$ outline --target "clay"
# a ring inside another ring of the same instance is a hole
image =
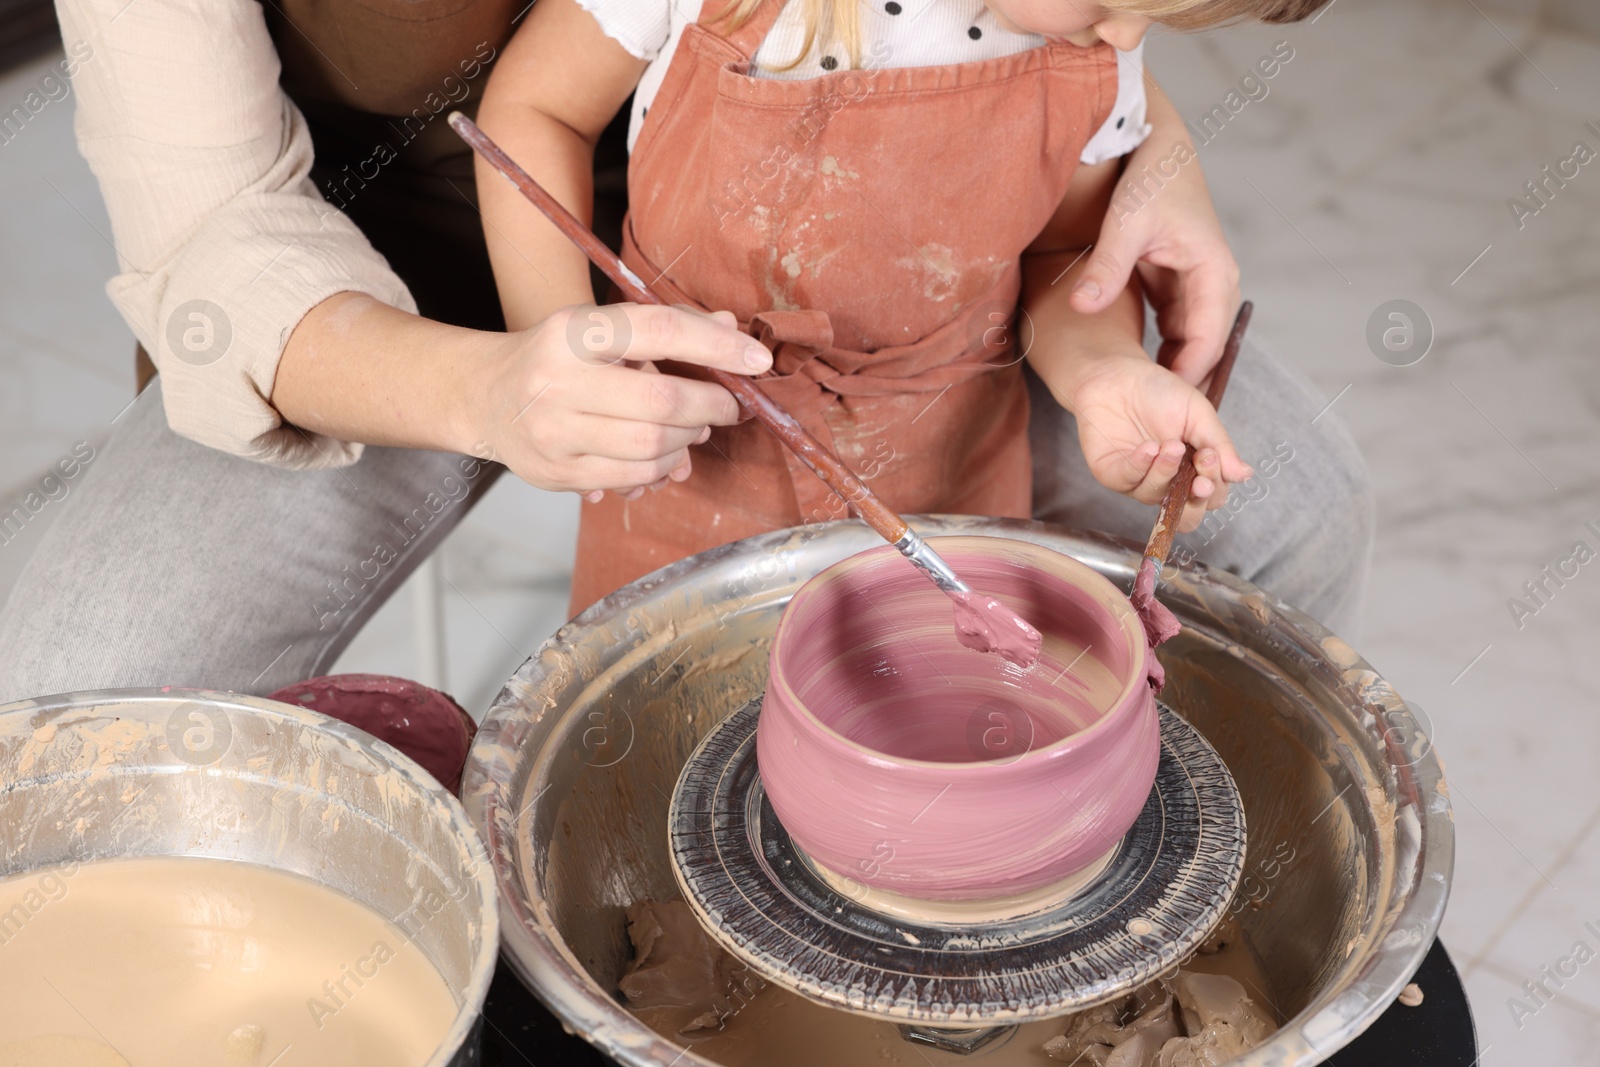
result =
[[[1173,971],[1123,999],[1075,1016],[1063,1035],[1046,1043],[1044,1051],[1053,1059],[1110,1067],[1209,1067],[1229,1061],[1266,1041],[1277,1028],[1276,1019],[1265,1006],[1267,984],[1236,920],[1230,917],[1218,925],[1190,958]]]
[[[618,984],[635,1014],[651,1013],[652,1025],[679,1035],[720,1028],[724,1020],[737,1012],[768,984],[713,944],[684,901],[640,902],[628,906],[628,932],[635,956]]]
[[[470,717],[449,695],[405,679],[369,674],[347,674],[314,678],[273,692],[269,698],[303,707],[347,723],[398,748],[424,768],[451,793],[458,791],[461,773],[477,726]]]
[[[1130,599],[1139,617],[1152,651],[1181,632],[1181,624],[1174,614],[1155,597],[1155,588],[1158,569],[1154,560],[1146,556],[1141,563],[1135,579]],[[1164,672],[1152,655],[1151,683],[1158,693],[1164,684]]]
[[[279,1067],[420,1067],[432,1057],[457,1014],[457,1002],[437,971],[400,928],[341,894],[298,877],[245,863],[177,857],[101,861],[37,871],[0,881],[0,951],[4,967],[0,974],[0,1064],[4,1067],[123,1067],[147,1064],[182,1067],[264,1067],[292,1047]]]
[[[1042,625],[1043,649],[1031,670],[962,647],[945,620],[943,595],[888,548],[860,553],[816,577],[795,595],[775,634],[756,748],[764,785],[778,818],[799,847],[819,865],[863,885],[922,900],[983,900],[1016,896],[1065,880],[1105,853],[1127,830],[1148,797],[1159,756],[1159,725],[1147,674],[1151,655],[1126,597],[1083,564],[1038,547],[984,538],[944,538],[939,550],[958,572]]]
[[[1016,665],[1025,668],[1031,667],[1038,659],[1042,644],[1042,635],[1018,614],[995,598],[978,593],[950,593],[955,603],[957,638],[963,646],[982,652],[994,652]]]
[[[1182,1015],[1188,1040],[1185,1048],[1163,1047],[1162,1053],[1170,1062],[1170,1067],[1187,1067],[1184,1056],[1189,1056],[1198,1064],[1226,1063],[1264,1042],[1275,1029],[1274,1021],[1251,997],[1243,985],[1233,977],[1180,970],[1173,984]]]
[[[1277,1027],[1236,978],[1179,968],[1173,977],[1162,979],[1125,999],[1075,1016],[1064,1035],[1045,1044],[1044,1051],[1051,1059],[1110,1067],[1212,1067],[1229,1062],[1263,1043]]]
[[[1418,1007],[1424,1002],[1424,995],[1420,986],[1415,983],[1409,983],[1402,991],[1397,998],[1399,1003],[1408,1007]]]
[[[257,1024],[244,1024],[231,1031],[224,1042],[225,1061],[229,1064],[255,1064],[259,1062],[265,1047],[265,1029]]]
[[[653,924],[673,930],[692,946],[694,974],[723,976],[694,988],[693,1004],[675,1007],[636,1004],[625,977],[622,986],[631,1012],[657,1032],[723,1067],[926,1067],[953,1067],[980,1062],[987,1067],[1034,1067],[1059,1060],[1085,1067],[1197,1067],[1226,1061],[1202,1058],[1221,1051],[1221,1041],[1202,1033],[1198,1044],[1184,1029],[1184,1012],[1206,1010],[1217,1032],[1246,1033],[1259,1044],[1260,1020],[1270,1033],[1277,1025],[1252,996],[1246,1009],[1222,1003],[1222,1015],[1215,1015],[1217,985],[1204,985],[1211,980],[1262,990],[1267,988],[1248,946],[1231,920],[1206,942],[1216,951],[1194,955],[1169,979],[1159,980],[1116,1002],[1070,1016],[1024,1023],[1005,1043],[969,1058],[907,1043],[891,1022],[827,1008],[774,985],[749,986],[756,979],[704,938],[688,938],[682,924],[696,925],[682,901],[659,903],[642,902],[629,907],[630,937],[635,939],[635,961],[627,973],[659,967],[670,958],[661,939],[647,933]],[[714,1024],[685,1029],[682,1023],[703,1017]],[[1252,1019],[1247,1028],[1235,1027],[1232,1017]],[[1193,992],[1197,979],[1202,991],[1198,1000]]]
[[[1171,992],[1158,988],[1154,997],[1148,991],[1085,1011],[1072,1018],[1064,1034],[1045,1043],[1043,1051],[1050,1059],[1114,1067],[1154,1067],[1163,1048],[1171,1041],[1183,1041]]]

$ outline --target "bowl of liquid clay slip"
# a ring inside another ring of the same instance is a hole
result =
[[[0,707],[0,944],[6,992],[0,999],[0,1062],[80,1067],[211,1064],[221,1067],[462,1067],[479,1061],[480,1016],[498,955],[497,892],[487,854],[458,800],[402,752],[345,723],[293,705],[229,693],[131,688],[42,698]]]
[[[1011,901],[1062,896],[1102,867],[1144,806],[1155,778],[1161,740],[1151,680],[1155,657],[1126,595],[1095,570],[1042,545],[985,537],[936,538],[935,547],[976,590],[999,598],[1036,626],[1045,636],[1040,660],[1028,669],[961,646],[949,622],[943,594],[889,548],[867,550],[829,567],[804,584],[785,610],[771,645],[768,686],[757,734],[758,766],[767,798],[791,839],[824,876],[915,901]]]

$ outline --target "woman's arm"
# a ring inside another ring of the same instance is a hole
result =
[[[585,492],[612,489],[633,495],[669,477],[681,481],[690,474],[689,446],[707,438],[710,426],[737,422],[737,402],[720,386],[655,372],[648,361],[671,359],[749,374],[770,367],[770,353],[736,329],[732,315],[705,316],[673,308],[624,305],[595,309],[585,257],[504,179],[480,161],[478,179],[485,234],[510,334],[483,334],[428,322],[356,296],[332,299],[306,316],[291,338],[273,396],[281,411],[298,425],[370,441],[489,454],[538,487]],[[603,34],[594,20],[571,0],[540,0],[500,58],[479,110],[478,122],[515,159],[582,220],[591,219],[592,145],[635,85],[644,65]]]
[[[78,145],[100,183],[118,256],[118,272],[107,287],[113,303],[159,368],[167,417],[175,432],[224,451],[283,466],[316,467],[354,462],[361,448],[345,435],[317,436],[288,425],[269,401],[285,338],[307,311],[337,293],[351,290],[405,310],[415,309],[406,287],[350,221],[321,198],[308,179],[314,149],[304,119],[278,86],[279,62],[259,4],[253,0],[137,0],[58,0],[57,8],[74,73]]]
[[[491,458],[492,446],[480,428],[477,408],[482,388],[475,384],[484,367],[513,356],[516,337],[454,327],[420,317],[358,292],[343,292],[316,304],[296,325],[283,352],[270,399],[289,424],[320,436],[345,438],[371,444],[461,452]]]
[[[681,482],[690,475],[689,445],[706,440],[710,426],[737,422],[738,403],[720,386],[626,366],[604,348],[589,352],[571,340],[589,327],[582,315],[601,313],[592,307],[558,309],[527,330],[506,334],[483,333],[444,325],[406,313],[359,294],[340,294],[315,307],[297,326],[284,354],[272,400],[297,427],[380,444],[468,452],[504,463],[518,476],[539,488],[580,492],[593,499],[606,488],[632,494],[667,478]],[[704,316],[672,308],[619,305],[604,311],[618,318],[652,356],[751,374],[770,367],[770,353],[733,328],[732,315]]]
[[[120,272],[108,287],[113,301],[159,368],[164,402],[172,429],[203,444],[263,462],[302,468],[351,464],[365,442],[492,454],[533,484],[555,489],[627,488],[688,474],[687,443],[738,417],[732,396],[711,384],[627,370],[607,354],[574,350],[567,328],[572,314],[557,312],[520,334],[485,334],[418,318],[406,287],[350,220],[320,197],[308,178],[314,151],[304,119],[280,89],[277,53],[256,0],[58,0],[58,12],[74,68],[79,146],[96,174],[112,221]],[[620,313],[644,358],[668,358],[752,374],[770,366],[770,354],[719,318],[657,308],[624,308]]]
[[[1154,81],[1146,75],[1147,116],[1152,132],[1130,156],[1096,232],[1088,235],[1095,247],[1081,266],[1072,295],[1074,308],[1088,314],[1108,307],[1137,267],[1146,296],[1156,310],[1163,357],[1178,375],[1195,386],[1204,382],[1218,359],[1239,300],[1239,271],[1217,218],[1195,148],[1180,114]]]

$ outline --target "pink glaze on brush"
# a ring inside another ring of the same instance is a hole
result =
[[[1028,543],[983,537],[938,538],[937,549],[968,581],[1039,625],[1044,641],[1032,669],[964,649],[950,628],[942,594],[886,546],[847,559],[807,582],[788,607],[775,635],[756,747],[765,790],[790,836],[814,860],[856,882],[922,899],[977,900],[1025,892],[1061,881],[1105,854],[1131,826],[1152,787],[1159,753],[1158,719],[1148,672],[1154,660],[1137,617],[1117,587],[1073,559]]]
[[[955,615],[958,641],[965,647],[981,652],[995,652],[1018,667],[1029,668],[1037,661],[1042,643],[1042,634],[1013,610],[1008,608],[994,597],[979,593],[952,592],[948,595],[955,603]]]
[[[1131,595],[1131,602],[1138,614],[1151,649],[1157,648],[1181,632],[1181,624],[1168,608],[1157,599],[1155,594],[1158,566],[1155,560],[1147,556],[1143,559],[1137,572]],[[1152,654],[1151,678],[1155,691],[1159,693],[1164,684],[1164,670]]]

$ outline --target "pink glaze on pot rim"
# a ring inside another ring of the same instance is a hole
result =
[[[985,900],[1020,895],[1066,880],[1107,853],[1130,827],[1151,791],[1159,754],[1159,727],[1152,686],[1155,661],[1137,614],[1116,586],[1070,557],[1024,542],[982,537],[937,538],[937,549],[976,591],[998,597],[1044,632],[1040,661],[1029,669],[962,647],[949,624],[946,597],[887,546],[855,555],[816,576],[797,593],[780,622],[771,649],[769,684],[757,733],[757,752],[765,791],[790,837],[816,864],[866,886],[924,900]]]

